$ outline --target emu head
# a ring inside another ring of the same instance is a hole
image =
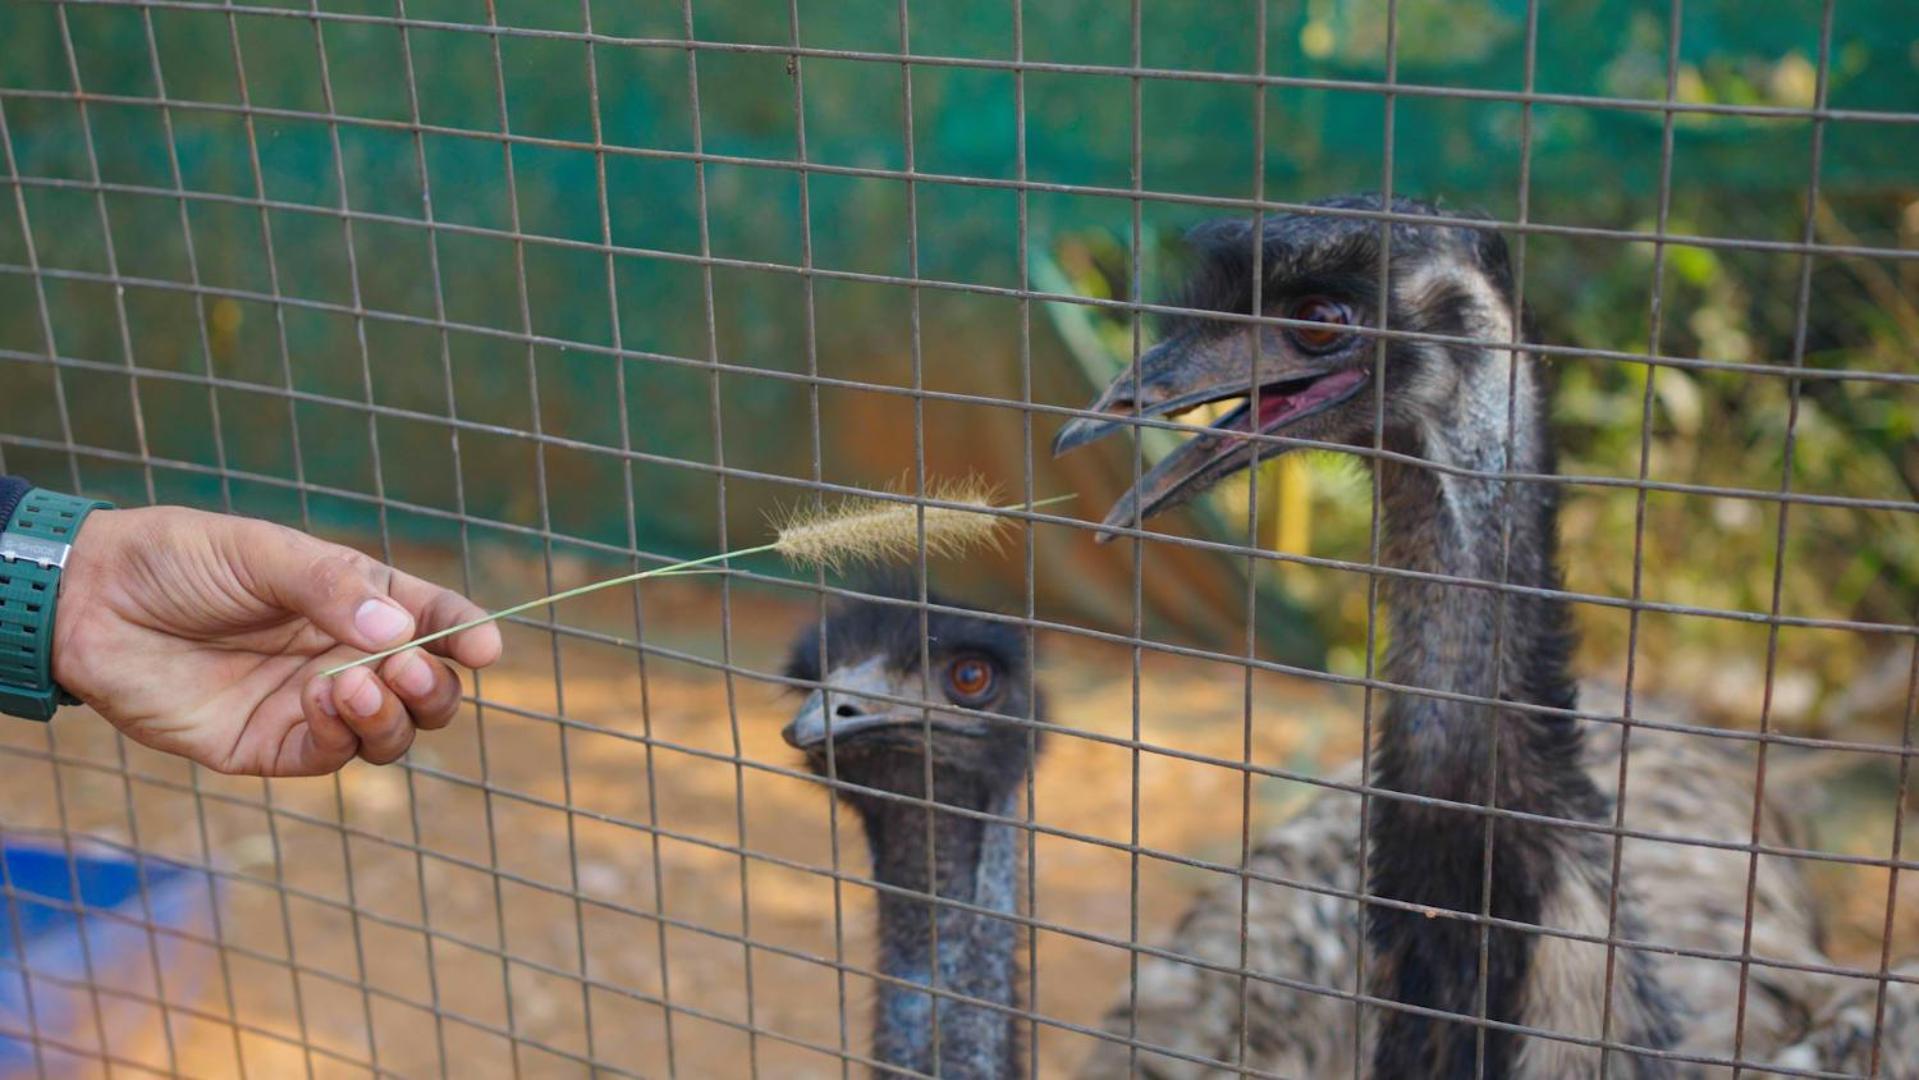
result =
[[[1372,218],[1302,213],[1266,217],[1259,240],[1259,314],[1285,324],[1184,315],[1168,319],[1162,339],[1101,393],[1089,410],[1121,417],[1173,418],[1204,404],[1242,397],[1247,401],[1163,459],[1107,514],[1105,525],[1127,524],[1179,505],[1239,470],[1286,451],[1291,445],[1243,438],[1249,432],[1348,446],[1372,446],[1377,421],[1385,448],[1451,464],[1497,471],[1502,463],[1510,411],[1518,439],[1529,442],[1538,405],[1529,362],[1509,347],[1517,322],[1505,241],[1490,227],[1408,221],[1392,223],[1387,294],[1380,294],[1381,225]],[[1179,307],[1242,316],[1253,315],[1255,262],[1252,223],[1232,218],[1198,226],[1188,237],[1198,264]],[[1062,427],[1053,446],[1058,455],[1121,429],[1126,421],[1081,417]],[[1375,373],[1381,336],[1358,331],[1377,326],[1383,304],[1389,331],[1444,336],[1465,342],[1386,337],[1383,381]],[[1384,203],[1375,195],[1350,195],[1314,204],[1331,209],[1380,211]],[[1438,215],[1429,204],[1397,198],[1391,208],[1396,215]],[[1374,399],[1378,382],[1383,382],[1383,403]]]
[[[825,624],[823,661],[820,625],[811,622],[794,640],[785,671],[790,678],[817,684],[782,732],[786,742],[806,753],[810,769],[825,776],[829,739],[838,776],[853,783],[924,798],[925,757],[932,754],[937,799],[959,790],[1004,789],[1026,777],[1037,740],[1026,719],[1040,717],[1043,704],[1030,689],[1031,659],[1025,634],[1011,624],[943,610],[922,612],[910,591],[888,586],[883,599],[844,602],[829,612]],[[931,594],[929,604],[951,608],[950,602]]]

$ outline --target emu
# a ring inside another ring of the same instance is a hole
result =
[[[1029,691],[1031,664],[1024,633],[1005,623],[929,609],[923,636],[920,607],[898,602],[896,598],[845,603],[829,614],[822,635],[817,624],[799,634],[785,668],[788,677],[822,687],[810,694],[782,733],[818,776],[833,772],[843,785],[838,794],[858,814],[867,837],[875,878],[883,887],[878,896],[878,968],[882,975],[873,1020],[873,1053],[880,1077],[901,1075],[895,1069],[959,1080],[989,1080],[1024,1075],[1017,1031],[1019,927],[1008,917],[1016,912],[1021,844],[1017,827],[1004,819],[1017,818],[1039,733],[1025,719],[1043,717],[1044,701]],[[946,993],[937,996],[912,988],[929,984]],[[931,666],[921,668],[923,640]]]
[[[1252,862],[1269,877],[1324,885],[1320,893],[1254,884],[1247,951],[1253,969],[1378,998],[1356,1038],[1351,1002],[1252,980],[1242,1029],[1238,967],[1238,888],[1205,897],[1181,925],[1173,950],[1210,962],[1204,969],[1157,960],[1145,964],[1137,1009],[1121,1006],[1107,1024],[1190,1056],[1259,1068],[1308,1075],[1352,1074],[1355,1051],[1372,1077],[1588,1077],[1602,1074],[1647,1078],[1716,1075],[1715,1058],[1865,1069],[1875,1001],[1871,988],[1834,994],[1829,980],[1801,968],[1826,964],[1817,917],[1797,860],[1761,857],[1752,882],[1752,965],[1742,971],[1748,854],[1677,839],[1747,844],[1756,806],[1751,761],[1713,740],[1639,729],[1630,739],[1626,830],[1676,838],[1624,838],[1614,916],[1611,836],[1622,743],[1616,725],[1588,733],[1568,663],[1575,639],[1556,564],[1557,489],[1548,419],[1546,374],[1523,343],[1506,245],[1492,226],[1432,221],[1437,208],[1405,198],[1391,201],[1389,292],[1379,292],[1381,198],[1355,194],[1316,205],[1353,214],[1293,214],[1204,225],[1191,234],[1200,262],[1181,307],[1230,315],[1274,315],[1292,324],[1184,316],[1089,408],[1119,419],[1074,418],[1053,445],[1062,454],[1122,428],[1129,417],[1167,418],[1228,398],[1250,398],[1160,461],[1105,517],[1106,527],[1131,526],[1292,445],[1246,438],[1254,433],[1367,450],[1380,485],[1389,641],[1380,677],[1392,685],[1370,751],[1371,784],[1365,914],[1352,911],[1359,882],[1356,796],[1335,792],[1274,834]],[[1883,1073],[1919,1073],[1913,985],[1891,988],[1879,1052]],[[1759,809],[1760,842],[1797,847],[1775,786]],[[1141,1064],[1158,1076],[1198,1075],[1190,1060],[1152,1057]],[[1087,1072],[1110,1075],[1121,1048],[1106,1046]],[[1384,344],[1354,328],[1376,324],[1382,310],[1393,332]],[[1354,948],[1363,933],[1367,968],[1356,986]],[[1652,947],[1606,949],[1608,934]]]

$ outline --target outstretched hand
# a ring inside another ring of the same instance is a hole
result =
[[[327,680],[320,673],[337,664],[485,614],[465,598],[353,551],[265,521],[162,507],[92,513],[82,525],[63,575],[52,646],[54,679],[138,743],[183,756],[224,773],[300,777],[334,772],[356,756],[380,765],[404,755],[418,731],[449,724],[461,699],[461,679],[441,657],[472,669],[491,665],[503,651],[499,630],[490,623]]]

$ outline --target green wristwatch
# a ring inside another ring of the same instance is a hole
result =
[[[52,676],[51,651],[59,583],[73,540],[88,513],[96,509],[112,509],[110,504],[33,488],[26,494],[0,530],[0,713],[32,720],[49,721],[60,706],[80,703],[58,687]]]

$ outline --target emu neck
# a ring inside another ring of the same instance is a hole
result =
[[[1448,694],[1570,708],[1576,691],[1567,665],[1572,641],[1565,602],[1509,590],[1394,576],[1382,583],[1391,636],[1380,673],[1389,682]],[[1390,567],[1451,579],[1557,590],[1555,504],[1547,485],[1514,481],[1503,493],[1501,480],[1441,475],[1419,466],[1383,464],[1383,562]],[[1524,782],[1521,766],[1576,769],[1576,763],[1556,753],[1540,759],[1556,740],[1540,741],[1539,736],[1552,731],[1571,744],[1579,741],[1577,730],[1563,721],[1505,709],[1497,726],[1488,705],[1402,691],[1391,696],[1381,724],[1378,767],[1396,790],[1463,802],[1483,803],[1492,782],[1490,750],[1499,744],[1500,806],[1549,812],[1553,790]],[[1448,448],[1454,463],[1496,472],[1503,455],[1498,444],[1479,454],[1472,445]],[[1513,472],[1550,472],[1550,457],[1538,451],[1516,459]]]
[[[882,892],[879,898],[880,970],[892,980],[878,987],[873,1054],[876,1059],[929,1075],[984,1080],[1022,1075],[1016,1027],[1012,1014],[910,989],[900,983],[927,986],[1004,1006],[1016,1007],[1018,928],[1013,921],[920,899],[928,894],[1009,915],[1016,909],[1019,846],[1015,826],[934,811],[930,853],[926,807],[889,801],[863,807],[877,880],[919,896]],[[936,789],[939,802],[1010,818],[1016,808],[1016,785],[989,784],[961,777],[940,776]]]
[[[1503,809],[1589,821],[1602,815],[1606,801],[1580,767],[1581,733],[1573,720],[1402,691],[1390,694],[1373,749],[1373,783],[1388,790],[1481,806],[1491,797]],[[1392,683],[1491,700],[1570,708],[1576,701],[1568,661],[1572,640],[1565,604],[1559,600],[1425,580],[1392,578],[1384,586],[1391,636],[1381,675]],[[1383,797],[1371,801],[1370,888],[1378,896],[1444,910],[1538,924],[1570,854],[1571,835],[1563,829]],[[1449,577],[1557,590],[1555,504],[1549,485],[1464,477],[1383,462],[1384,562],[1393,567]],[[1375,993],[1398,1001],[1475,1017],[1480,1003],[1481,927],[1470,922],[1377,907],[1368,916]],[[1380,1013],[1374,1066],[1376,1076],[1476,1075],[1481,1051],[1473,1025],[1387,1010]],[[1425,439],[1414,451],[1428,460],[1498,474],[1507,458],[1503,398],[1494,423],[1485,410]],[[1489,1019],[1518,1023],[1532,954],[1532,936],[1496,928],[1487,934],[1485,1005]],[[1553,468],[1541,402],[1526,393],[1510,471],[1548,474]],[[1517,1046],[1509,1035],[1488,1029],[1484,1044],[1484,1077],[1508,1076]],[[1494,844],[1489,879],[1486,848],[1489,820]]]

